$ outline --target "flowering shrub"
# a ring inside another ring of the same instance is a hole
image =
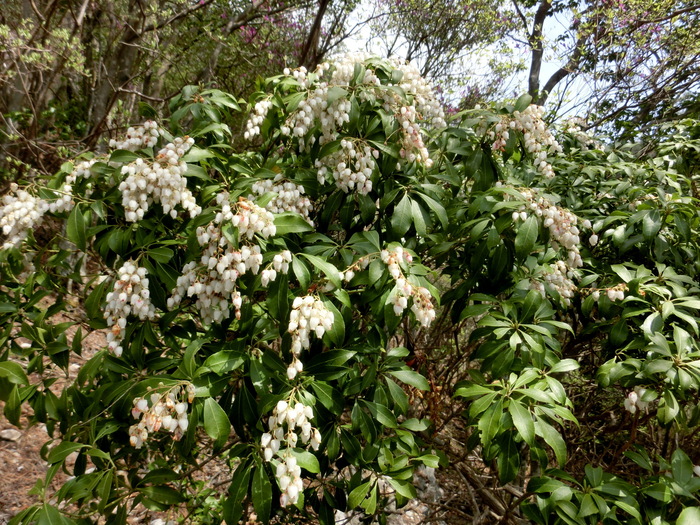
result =
[[[687,175],[673,169],[671,158],[641,162],[577,145],[577,136],[554,137],[526,96],[510,107],[468,110],[448,127],[429,85],[410,65],[353,55],[267,79],[251,100],[243,153],[231,154],[229,121],[241,102],[220,91],[186,88],[171,104],[172,119],[128,129],[126,138],[113,139],[110,152],[66,163],[54,177],[11,192],[0,212],[3,227],[0,360],[0,392],[6,419],[18,425],[22,403],[33,407],[32,422],[45,422],[53,440],[46,448],[47,476],[36,488],[49,502],[18,513],[13,523],[45,521],[125,523],[134,504],[189,519],[205,502],[198,473],[214,460],[229,474],[223,491],[206,488],[207,513],[196,513],[201,522],[234,524],[252,510],[263,523],[283,514],[333,524],[336,509],[381,516],[390,496],[399,506],[416,495],[411,476],[418,466],[444,467],[448,456],[431,441],[431,431],[459,416],[468,429],[464,440],[502,484],[517,485],[521,495],[505,506],[538,523],[642,522],[655,516],[682,524],[700,490],[688,455],[698,420],[697,390],[700,383],[697,314],[700,304],[696,273],[683,266],[697,254],[694,232],[700,230]],[[611,473],[589,465],[569,474],[561,470],[585,434],[579,388],[604,390],[625,430],[602,438],[617,451],[609,461]],[[81,351],[85,331],[106,329],[106,348],[88,357],[77,376],[58,393],[51,390],[56,370],[66,370]],[[633,439],[641,425],[676,435],[677,448],[657,447]],[[79,281],[84,322],[60,322],[54,317],[71,309],[68,280]],[[640,481],[617,478],[620,458],[646,471]],[[54,495],[48,487],[60,468],[70,468],[74,477]],[[453,412],[451,395],[467,407]]]

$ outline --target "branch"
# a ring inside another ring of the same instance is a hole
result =
[[[184,10],[174,15],[168,19],[157,23],[153,23],[146,26],[138,33],[132,30],[132,34],[128,38],[124,40],[124,43],[130,43],[141,38],[145,33],[155,31],[167,26],[176,21],[187,16],[192,13],[209,5],[215,1],[213,0],[204,0],[199,2],[194,6]],[[244,15],[253,10],[253,7],[248,7],[240,16]]]
[[[512,0],[512,2],[516,10],[516,12],[523,24],[524,29],[527,35],[528,31],[529,33],[528,23],[526,18],[517,2],[517,0]]]
[[[538,98],[538,104],[542,106],[557,84],[563,80],[567,76],[575,71],[578,67],[583,56],[583,47],[586,39],[582,34],[577,41],[573,52],[566,65],[560,68],[554,73],[550,77],[547,81]]]
[[[301,54],[299,61],[299,66],[309,66],[309,68],[313,67],[316,59],[316,53],[312,51],[313,47],[317,47],[320,34],[321,23],[331,0],[319,0],[319,6],[313,23]]]
[[[539,94],[539,80],[542,62],[543,52],[544,51],[542,37],[544,21],[550,13],[551,5],[551,0],[541,0],[541,1],[535,14],[532,31],[528,38],[532,52],[531,65],[528,82],[528,93],[536,100]]]

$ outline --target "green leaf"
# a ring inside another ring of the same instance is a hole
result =
[[[407,193],[406,193],[395,207],[391,219],[391,224],[394,234],[399,237],[403,236],[410,228],[412,220],[412,202]]]
[[[397,428],[397,420],[393,413],[385,406],[379,403],[374,403],[362,400],[360,400],[360,403],[367,408],[374,418],[383,426],[389,428]]]
[[[342,287],[338,269],[332,264],[317,256],[304,253],[300,254],[309,261],[314,266],[323,273],[325,274],[328,279],[337,289]]]
[[[619,264],[617,265],[611,265],[611,269],[626,283],[630,282],[634,277],[630,270],[624,266]]]
[[[427,430],[430,426],[429,419],[424,419],[420,420],[416,418],[411,418],[402,422],[400,425],[401,428],[404,428],[413,432],[421,432]]]
[[[427,379],[417,372],[407,369],[403,370],[390,370],[389,373],[404,383],[419,389],[420,390],[428,391],[430,387]]]
[[[216,157],[215,153],[207,149],[203,149],[195,146],[190,149],[186,155],[182,157],[182,161],[189,163],[195,163],[209,158]]]
[[[87,251],[87,246],[86,227],[85,220],[79,206],[76,205],[71,212],[66,223],[66,234],[69,240],[74,243],[79,250],[83,252]]]
[[[423,210],[416,200],[411,201],[412,214],[412,218],[416,231],[417,235],[424,237],[426,234],[427,229],[425,219],[423,214]]]
[[[18,311],[18,307],[15,304],[11,303],[3,302],[5,303],[0,303],[0,313],[14,313]]]
[[[500,450],[496,459],[497,463],[499,480],[502,485],[513,481],[516,477],[520,469],[520,452],[511,432],[506,432],[498,440]]]
[[[127,164],[132,162],[140,158],[137,154],[131,151],[119,149],[112,152],[110,156],[110,162],[123,164]]]
[[[519,97],[514,106],[514,111],[522,112],[530,105],[532,101],[532,97],[528,94],[524,94]]]
[[[518,402],[511,399],[508,408],[515,426],[519,434],[528,445],[533,446],[535,435],[535,428],[531,413],[528,409]]]
[[[420,192],[416,192],[415,194],[418,198],[422,199],[429,208],[435,213],[443,228],[447,228],[449,221],[445,207],[440,203],[431,197],[425,194]]]
[[[21,400],[17,386],[12,386],[3,409],[3,414],[8,421],[15,426],[20,427],[22,422],[20,420],[21,416],[22,400]]]
[[[167,263],[173,258],[174,254],[173,250],[169,248],[165,247],[150,248],[146,253],[147,256],[155,261],[162,263]]]
[[[653,466],[647,453],[642,449],[643,453],[636,452],[627,450],[624,455],[629,458],[641,467],[651,472],[653,471]]]
[[[345,339],[345,325],[343,317],[334,304],[327,298],[323,297],[322,301],[328,310],[334,314],[334,320],[331,329],[326,332],[327,335],[331,342],[338,347],[342,345]]]
[[[338,86],[333,86],[328,89],[326,97],[328,106],[330,106],[337,100],[348,96],[348,91]]]
[[[535,431],[537,435],[544,439],[545,442],[551,447],[555,454],[558,463],[562,466],[565,464],[566,458],[566,445],[560,433],[553,427],[541,419],[537,419],[535,422]]]
[[[335,152],[341,150],[341,140],[334,140],[323,145],[319,152],[318,157],[322,158]]]
[[[275,215],[274,222],[276,229],[276,235],[285,235],[291,233],[300,233],[314,230],[313,229],[310,224],[299,214],[291,212],[287,212]]]
[[[111,492],[114,474],[112,470],[107,470],[109,471],[105,471],[101,479],[97,488],[98,502],[98,509],[101,513],[109,502],[109,497]],[[107,456],[108,460],[109,458],[108,454]]]
[[[231,428],[230,422],[226,413],[216,400],[212,398],[207,398],[204,402],[204,427],[206,432],[215,442],[215,448],[218,448],[225,443],[229,435]]]
[[[63,441],[48,452],[47,459],[48,463],[53,464],[62,461],[72,453],[89,446],[85,444],[67,441]]]
[[[491,404],[485,412],[479,419],[477,425],[480,431],[481,435],[480,439],[484,447],[488,447],[493,439],[500,431],[499,423],[502,415],[502,400],[498,400],[495,404]]]
[[[664,393],[659,403],[659,407],[657,413],[657,417],[663,424],[667,424],[674,420],[680,410],[679,404],[671,391],[667,390]]]
[[[415,487],[413,485],[410,481],[406,481],[389,478],[389,482],[396,491],[400,495],[408,499],[412,499],[417,496]]]
[[[673,478],[674,476],[675,481],[682,485],[686,484],[693,476],[693,464],[685,452],[680,449],[676,449],[673,454],[671,459]]]
[[[56,507],[45,503],[36,516],[37,520],[35,525],[66,525],[71,523],[75,523],[74,521],[64,517]]]
[[[318,381],[314,381],[311,386],[315,393],[317,398],[325,408],[334,413],[337,414],[341,413],[344,405],[344,398],[336,389],[324,382]]]
[[[648,241],[652,239],[659,232],[662,223],[660,214],[658,210],[654,209],[648,211],[644,216],[642,223],[642,230],[644,239]]]
[[[348,500],[348,507],[351,509],[358,507],[366,497],[370,482],[368,481],[358,486],[349,493]]]
[[[676,522],[676,525],[695,525],[700,524],[700,507],[688,507],[684,509],[680,514]]]
[[[0,376],[8,379],[10,383],[21,385],[30,385],[29,380],[21,366],[17,363],[10,361],[0,362]]]
[[[537,240],[539,229],[539,223],[537,217],[531,215],[519,226],[515,241],[515,251],[518,258],[523,259],[531,253]]]
[[[291,451],[292,455],[296,458],[298,466],[302,468],[313,474],[317,474],[320,473],[320,465],[317,457],[311,452],[300,449],[292,449]]]
[[[408,410],[408,397],[405,391],[401,387],[388,377],[385,377],[384,379],[388,387],[390,396],[393,401],[395,406],[402,414],[406,414]]]
[[[558,362],[550,368],[550,373],[559,373],[568,372],[576,370],[580,367],[579,363],[573,359],[565,359]]]
[[[657,483],[643,490],[645,494],[663,503],[670,503],[674,499],[670,489],[665,483]]]
[[[252,498],[253,504],[259,519],[264,523],[269,522],[272,502],[272,489],[270,481],[263,465],[258,465],[253,475],[252,486]]]
[[[591,494],[584,494],[577,517],[581,517],[582,518],[593,515],[598,513],[598,508]]]
[[[168,486],[147,486],[139,489],[140,492],[150,499],[158,503],[170,506],[171,505],[175,505],[183,501],[183,497],[181,493],[173,488]]]
[[[292,268],[294,275],[299,282],[300,286],[303,290],[307,290],[309,286],[311,276],[306,264],[301,261],[298,257],[294,255],[292,261]]]
[[[243,512],[243,503],[247,495],[250,484],[251,470],[250,465],[248,461],[242,461],[239,465],[234,474],[229,489],[229,493],[224,505],[223,514],[227,525],[238,525],[239,520]]]
[[[492,393],[492,390],[487,387],[479,385],[473,384],[468,385],[470,386],[464,386],[458,387],[455,391],[455,396],[463,397],[469,399],[475,397],[480,397]]]
[[[379,141],[367,140],[367,142],[383,153],[393,158],[399,158],[399,149],[396,145],[392,144],[387,144]]]

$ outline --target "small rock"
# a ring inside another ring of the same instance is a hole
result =
[[[15,429],[7,429],[0,431],[0,439],[11,441],[18,441],[22,437],[22,433]]]

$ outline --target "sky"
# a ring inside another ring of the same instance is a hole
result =
[[[345,43],[348,50],[375,53],[381,56],[386,53],[385,47],[380,39],[373,36],[370,26],[362,23],[372,14],[376,1],[363,0],[351,15],[349,28],[357,24],[358,29]],[[514,39],[505,44],[510,50],[510,55],[502,60],[522,61],[526,66],[525,70],[511,75],[505,82],[507,96],[515,98],[527,91],[527,83],[530,53],[526,45],[519,45]],[[576,115],[580,108],[582,101],[590,99],[591,88],[582,78],[577,78],[568,89],[558,113],[565,118]],[[503,56],[496,46],[492,46],[472,55],[463,65],[464,74],[477,76],[489,74],[488,62],[491,57]],[[568,27],[568,18],[565,13],[548,19],[545,25],[545,37],[551,43],[565,33]],[[542,65],[542,84],[565,63],[554,51],[546,55]],[[459,101],[459,91],[452,96],[455,103]]]

